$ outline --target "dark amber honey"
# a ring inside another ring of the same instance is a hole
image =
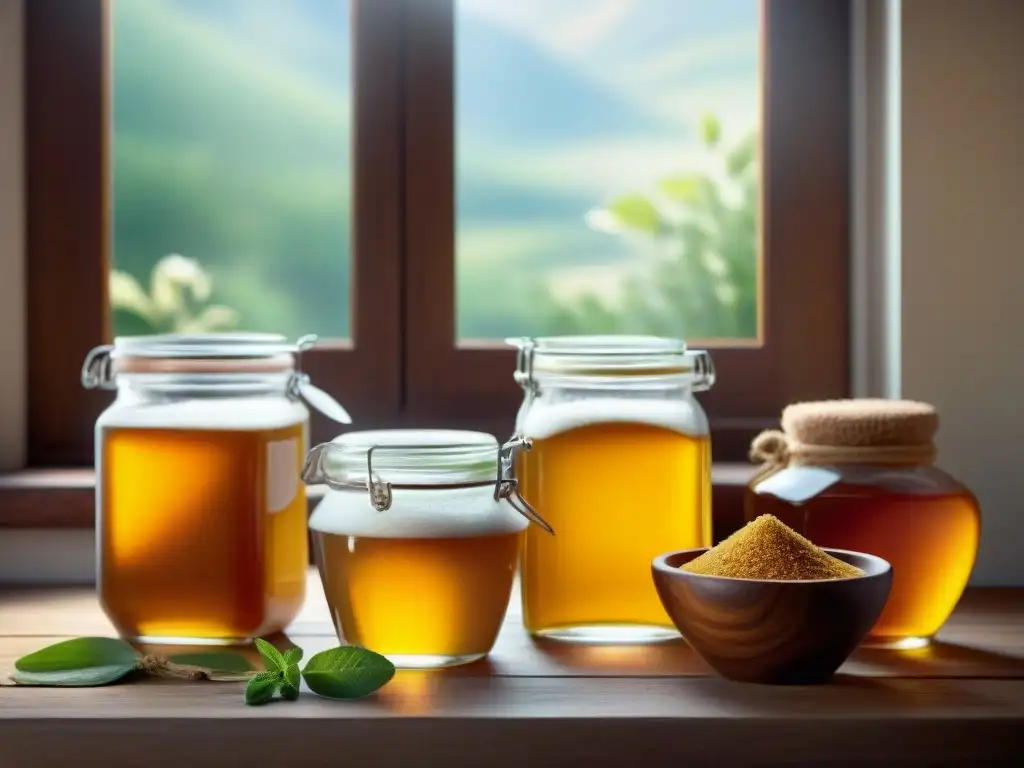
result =
[[[892,563],[894,576],[891,593],[885,608],[868,637],[867,643],[904,647],[920,645],[936,633],[954,609],[968,581],[975,559],[980,531],[978,507],[973,495],[938,470],[928,468],[911,471],[928,473],[927,479],[935,488],[935,492],[917,492],[909,482],[906,493],[867,484],[839,481],[802,504],[792,504],[768,493],[757,494],[756,487],[766,476],[759,477],[747,492],[746,513],[748,521],[762,514],[772,514],[819,546],[863,552],[879,556]]]

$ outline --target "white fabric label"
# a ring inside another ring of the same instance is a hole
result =
[[[298,466],[299,456],[299,444],[297,439],[291,438],[284,440],[269,442],[267,446],[266,479],[266,503],[269,513],[277,513],[287,508],[294,499],[298,490],[299,476]]]
[[[791,466],[771,476],[756,486],[756,493],[761,494],[770,494],[792,504],[801,504],[816,496],[840,479],[840,474],[831,469],[822,467],[795,467]]]

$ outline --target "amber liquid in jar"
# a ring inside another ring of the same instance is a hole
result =
[[[860,551],[881,557],[893,565],[893,581],[889,601],[865,642],[870,645],[907,648],[925,645],[951,614],[968,582],[975,558],[980,532],[980,520],[976,501],[967,489],[957,488],[943,494],[899,493],[877,487],[840,481],[806,502],[796,506],[773,495],[747,492],[746,519],[770,513],[821,547]]]
[[[376,650],[402,666],[441,666],[483,656],[491,649],[506,611],[514,577],[519,534],[445,538],[391,538],[359,537],[313,532],[322,579],[336,628],[348,643]]]
[[[308,555],[305,488],[297,481],[305,448],[302,423],[280,428],[244,430],[129,427],[104,427],[98,432],[101,483],[98,496],[99,597],[106,613],[122,636],[155,641],[231,643],[282,630],[296,616],[304,600]]]
[[[533,450],[519,453],[517,460],[520,493],[556,531],[553,537],[534,525],[525,530],[522,552],[522,579],[524,623],[532,634],[587,641],[638,641],[678,636],[658,597],[651,578],[651,561],[669,550],[711,546],[710,487],[710,444],[707,435],[692,435],[654,423],[604,422],[574,427],[533,440]]]

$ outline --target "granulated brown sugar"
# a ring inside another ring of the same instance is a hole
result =
[[[762,515],[707,552],[682,566],[682,570],[699,574],[737,578],[768,580],[812,580],[850,578],[864,575],[861,570],[830,555],[771,515]]]

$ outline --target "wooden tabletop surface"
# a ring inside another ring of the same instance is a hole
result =
[[[242,684],[151,680],[91,689],[0,688],[0,768],[44,765],[165,766],[305,764],[370,765],[635,765],[642,761],[680,765],[831,764],[1013,765],[1024,755],[1024,589],[970,590],[934,646],[912,652],[858,651],[828,686],[783,688],[735,684],[716,678],[681,641],[648,647],[580,647],[530,641],[522,629],[516,597],[493,654],[483,662],[443,672],[400,671],[389,685],[369,699],[356,702],[328,702],[308,692],[297,701],[248,708],[242,703]],[[0,590],[0,674],[5,675],[18,657],[64,637],[114,634],[88,588]],[[287,635],[310,654],[336,643],[318,583],[311,578],[308,604]]]

